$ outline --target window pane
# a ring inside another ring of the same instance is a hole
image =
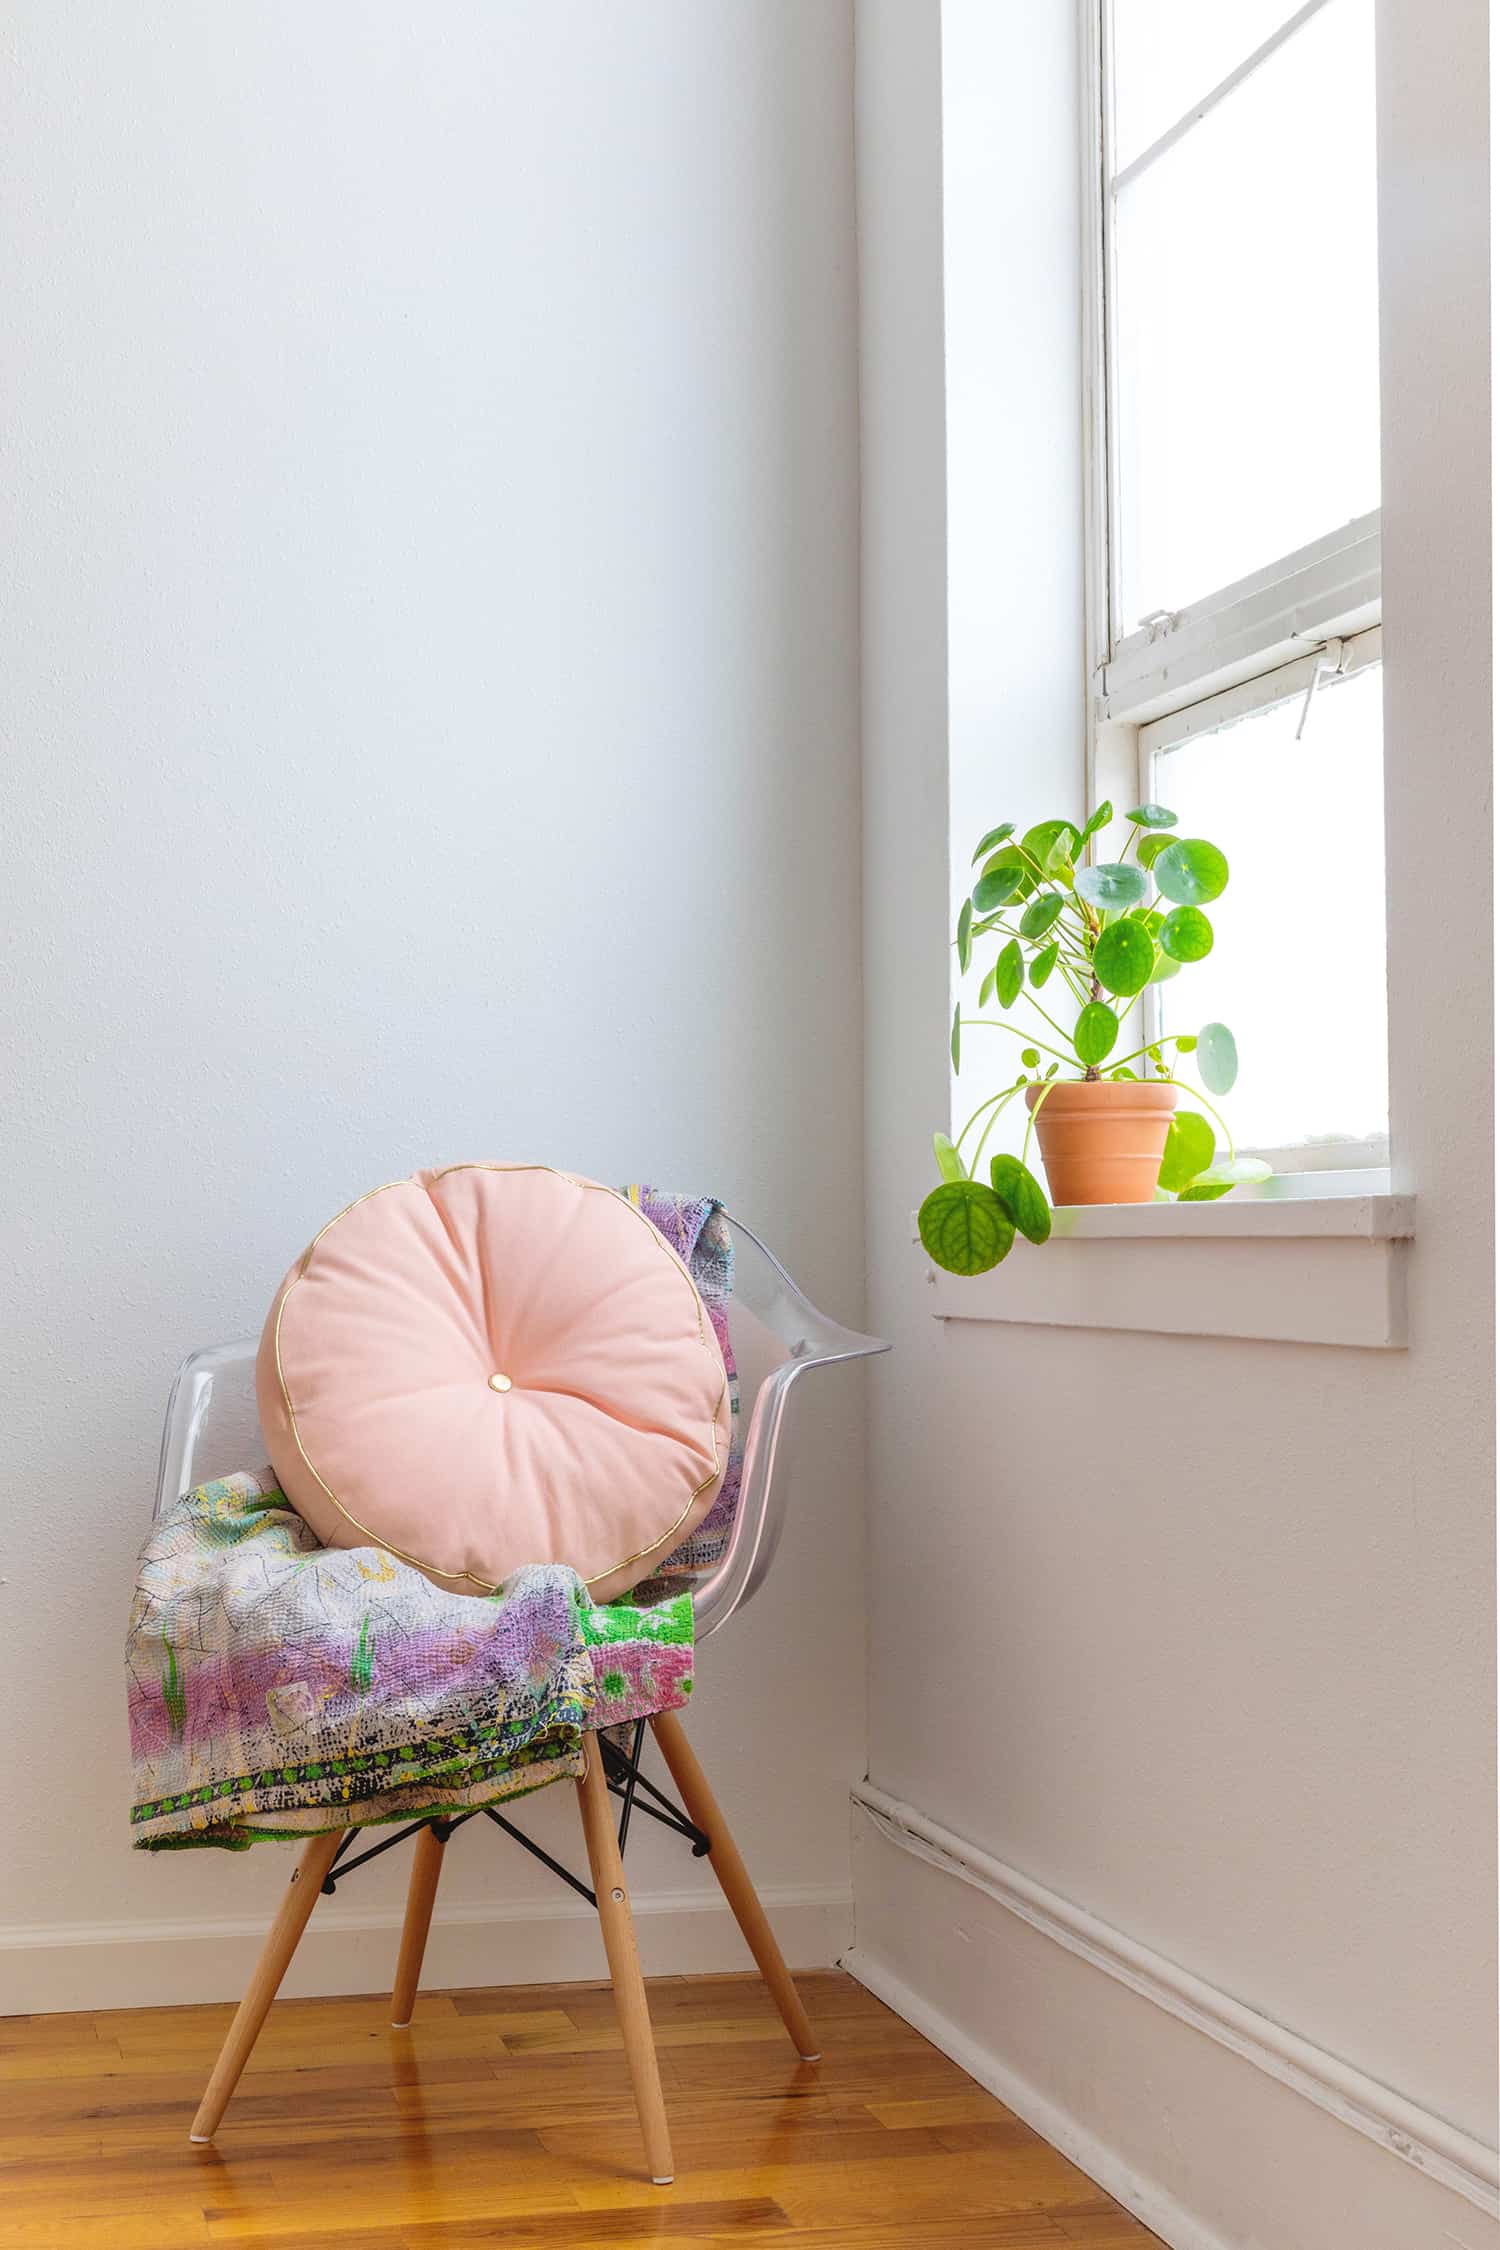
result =
[[[1127,164],[1220,82],[1295,11],[1299,0],[1235,0],[1233,5],[1202,0],[1114,0],[1113,29],[1116,166]]]
[[[1116,196],[1117,466],[1124,631],[1153,608],[1177,609],[1309,543],[1379,504],[1372,0],[1331,0],[1287,44]]]
[[[1222,898],[1207,909],[1216,933],[1213,953],[1159,988],[1165,1030],[1196,1030],[1204,1021],[1226,1021],[1240,1045],[1241,1076],[1222,1106],[1240,1147],[1251,1149],[1384,1136],[1388,1127],[1380,668],[1374,665],[1346,681],[1325,683],[1314,698],[1300,744],[1295,739],[1300,697],[1155,756],[1151,794],[1179,813],[1179,833],[1209,837],[1228,854],[1232,878]]]

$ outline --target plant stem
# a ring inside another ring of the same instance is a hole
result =
[[[955,1141],[955,1148],[961,1151],[963,1142],[983,1114],[994,1105],[1002,1103],[1019,1089],[1013,1084],[998,1093],[988,1097],[978,1105],[960,1131]]]
[[[1054,1080],[1045,1086],[1036,1104],[1029,1109],[1027,1124],[1020,1161],[1024,1167],[1027,1159],[1032,1131],[1038,1115],[1054,1086],[1058,1081]]]
[[[1091,966],[1086,956],[1057,935],[1054,939],[1059,948],[1056,965],[1081,1005],[1086,998],[1081,979],[1091,974]],[[1058,926],[1054,925],[1054,934]]]
[[[1006,1102],[1023,1090],[1020,1086],[1014,1085],[1004,1091],[998,1099],[993,1112],[977,1145],[970,1176],[974,1177],[982,1160],[985,1143]]]
[[[1001,910],[997,910],[995,917],[985,930],[973,934],[993,934],[997,929],[1002,935],[1039,950],[1051,936],[1055,936],[1061,951],[1067,951],[1082,964],[1087,965],[1087,957],[1061,927],[1061,917],[1053,923],[1049,932],[1044,932],[1038,937],[1029,937],[1018,926],[1014,927],[1000,919]]]
[[[1164,1034],[1158,1039],[1150,1042],[1122,1058],[1106,1057],[1109,1069],[1114,1070],[1120,1068],[1144,1055],[1151,1053],[1152,1049],[1163,1047],[1176,1035]]]
[[[1234,1140],[1227,1122],[1211,1101],[1197,1088],[1185,1081],[1177,1080],[1174,1076],[1150,1081],[1146,1083],[1174,1085],[1189,1093],[1190,1097],[1199,1102],[1213,1116],[1224,1131],[1230,1160],[1234,1161],[1235,1153]]]
[[[1036,998],[1030,988],[1023,986],[1022,995],[1060,1037],[1071,1044],[1070,1036],[1062,1026],[1055,1021]],[[1049,1048],[1048,1052],[1057,1052]]]
[[[1012,929],[1009,922],[1002,922],[997,915],[990,926],[977,933],[992,938],[997,931],[1005,938],[1014,938],[1016,945],[1030,945],[1041,952],[1037,938],[1025,938],[1018,929]],[[1073,947],[1067,947],[1057,937],[1057,966],[1065,976],[1070,976],[1070,963],[1075,963],[1088,973],[1088,958]],[[1057,922],[1052,922],[1052,929],[1057,929]],[[1077,982],[1072,988],[1077,992]],[[959,942],[954,937],[954,945]]]
[[[1053,1055],[1060,1061],[1072,1067],[1076,1064],[1077,1056],[1063,1053],[1037,1038],[1027,1030],[1002,1019],[981,1017],[977,1018],[960,1018],[961,1024],[966,1027],[993,1028],[1005,1030],[1025,1043]]]

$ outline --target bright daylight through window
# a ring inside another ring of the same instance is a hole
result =
[[[1235,0],[1102,0],[1098,50],[1101,299],[1092,424],[1095,435],[1097,778],[1178,811],[1181,835],[1209,835],[1225,849],[1235,880],[1215,912],[1215,953],[1195,969],[1194,1006],[1233,1024],[1242,1058],[1234,1115],[1240,1145],[1270,1154],[1278,1170],[1383,1163],[1386,1153],[1385,958],[1379,612],[1379,450],[1372,0]],[[1341,869],[1336,900],[1316,879],[1332,839]],[[1157,1027],[1171,984],[1146,994],[1146,1033]]]

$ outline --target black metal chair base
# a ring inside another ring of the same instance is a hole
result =
[[[634,1722],[628,1753],[601,1734],[594,1737],[601,1754],[609,1792],[622,1801],[617,1830],[622,1857],[635,1810],[683,1836],[691,1845],[694,1856],[703,1857],[711,1850],[708,1836],[690,1820],[681,1806],[642,1772],[640,1763],[647,1721]],[[359,1830],[351,1828],[343,1839],[320,1888],[325,1895],[333,1895],[340,1881],[428,1826],[443,1843],[461,1826],[481,1813],[593,1906],[597,1906],[596,1892],[497,1809],[486,1805],[450,1818],[416,1820],[362,1852],[346,1857]]]

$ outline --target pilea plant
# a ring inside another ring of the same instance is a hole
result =
[[[1017,838],[1011,821],[989,830],[974,850],[974,886],[960,909],[955,940],[961,976],[967,977],[992,936],[1000,941],[982,973],[973,1014],[958,1000],[952,1017],[951,1054],[956,1072],[966,1031],[999,1029],[1020,1041],[1020,1075],[984,1100],[953,1139],[939,1131],[933,1140],[941,1181],[920,1206],[919,1230],[929,1257],[947,1270],[969,1276],[999,1264],[1019,1233],[1035,1245],[1047,1241],[1053,1222],[1048,1196],[1028,1165],[1032,1132],[1058,1085],[1099,1085],[1098,1109],[1119,1108],[1130,1080],[1172,1092],[1151,1097],[1165,1141],[1154,1192],[1159,1199],[1210,1200],[1270,1174],[1264,1162],[1236,1157],[1228,1127],[1209,1096],[1228,1094],[1239,1071],[1235,1040],[1225,1024],[1210,1021],[1194,1032],[1168,1033],[1119,1055],[1123,1020],[1139,994],[1207,957],[1214,944],[1213,926],[1204,909],[1222,894],[1230,877],[1227,859],[1212,842],[1175,836],[1177,814],[1152,802],[1127,813],[1131,833],[1120,860],[1094,862],[1094,841],[1115,817],[1106,801],[1079,827],[1064,819],[1042,821]],[[1009,1103],[1024,1093],[1029,1113],[1021,1155],[997,1154],[982,1173],[986,1143]],[[1216,1162],[1213,1119],[1223,1128],[1230,1155]],[[1176,1075],[1190,1057],[1201,1085]],[[1172,1116],[1179,1092],[1198,1106]],[[1097,1106],[1085,1095],[1069,1108]],[[1148,1169],[1140,1195],[1153,1193]]]

